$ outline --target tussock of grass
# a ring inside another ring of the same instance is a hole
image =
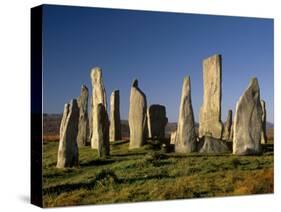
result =
[[[44,206],[52,207],[57,206],[111,203],[120,202],[133,202],[151,200],[163,200],[202,197],[208,197],[253,194],[273,193],[273,152],[271,147],[267,145],[267,152],[260,156],[234,156],[230,154],[222,155],[201,155],[195,154],[189,155],[170,153],[165,153],[157,142],[149,142],[140,149],[128,150],[129,141],[119,141],[111,144],[111,156],[107,159],[98,159],[96,150],[93,150],[89,147],[83,147],[79,149],[80,164],[80,168],[64,169],[58,169],[55,167],[57,154],[58,142],[45,142],[43,148],[43,184]]]

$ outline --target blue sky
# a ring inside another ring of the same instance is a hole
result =
[[[139,79],[139,86],[146,95],[148,104],[162,104],[166,106],[167,116],[171,122],[177,121],[183,78],[188,74],[191,78],[191,94],[195,120],[198,121],[199,115],[199,110],[203,100],[203,80],[202,59],[215,54],[222,54],[222,122],[226,119],[228,108],[235,112],[236,102],[248,85],[251,77],[258,77],[262,97],[267,103],[267,120],[273,122],[274,89],[273,44],[273,19],[250,18],[172,13],[77,7],[57,6],[45,5],[44,9],[43,24],[43,113],[62,113],[65,103],[78,96],[80,92],[81,85],[85,84],[91,92],[90,69],[96,66],[103,68],[103,77],[108,99],[114,89],[120,89],[121,119],[127,119],[128,115],[130,88],[133,78]]]

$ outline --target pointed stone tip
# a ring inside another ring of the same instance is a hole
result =
[[[101,78],[102,74],[102,69],[99,67],[94,67],[93,69],[92,67],[90,74],[92,79],[97,78]]]
[[[82,84],[81,87],[81,91],[86,90],[88,91],[88,89],[86,85]]]
[[[136,79],[134,79],[132,83],[132,87],[134,87],[138,88],[138,80]]]
[[[249,87],[259,88],[259,86],[258,79],[256,77],[252,77],[254,78],[251,78],[250,82],[250,86]]]
[[[184,81],[190,81],[190,77],[191,76],[187,75],[184,77]]]

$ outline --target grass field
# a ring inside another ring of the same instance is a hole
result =
[[[177,199],[201,197],[208,197],[238,195],[252,194],[273,193],[273,150],[272,145],[264,145],[266,152],[260,156],[207,155],[201,155],[197,154],[189,155],[183,155],[172,153],[166,153],[157,146],[150,143],[137,150],[128,150],[129,143],[125,141],[119,141],[111,145],[111,157],[103,160],[97,158],[97,151],[93,150],[89,147],[83,147],[79,148],[79,153],[80,167],[61,170],[56,168],[58,142],[44,142],[43,149],[43,202],[45,207],[92,204],[145,201]]]

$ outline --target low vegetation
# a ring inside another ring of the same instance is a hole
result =
[[[55,167],[56,165],[58,142],[44,142],[43,149],[43,201],[45,207],[92,204],[145,201],[158,200],[178,199],[200,197],[210,197],[254,194],[273,193],[273,148],[272,144],[264,145],[265,153],[260,156],[207,155],[191,154],[193,155],[183,155],[172,153],[167,153],[157,145],[149,143],[137,150],[128,150],[129,141],[118,141],[111,145],[111,157],[104,159],[98,159],[96,150],[93,150],[89,147],[81,147],[79,151],[80,167],[60,170]]]

